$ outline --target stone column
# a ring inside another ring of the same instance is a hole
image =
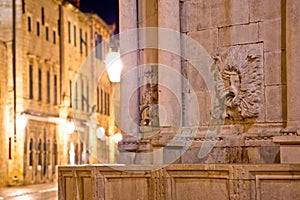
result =
[[[299,88],[300,84],[300,46],[299,48],[300,40],[300,36],[299,38],[300,32],[300,0],[287,0],[286,3],[286,62],[287,84],[287,126],[290,128],[294,127],[299,129],[300,125],[300,92]]]
[[[138,88],[138,75],[135,76],[136,68],[138,64],[137,61],[137,51],[133,52],[126,52],[130,49],[135,49],[132,47],[128,49],[128,45],[135,45],[137,50],[137,44],[136,37],[131,37],[132,41],[128,41],[128,40],[122,32],[138,28],[137,27],[137,19],[136,0],[120,0],[120,48],[121,58],[123,66],[121,74],[121,81],[120,85],[121,89],[121,101],[120,105],[121,109],[121,129],[127,133],[138,133],[138,116],[139,112]],[[136,91],[131,91],[131,88],[136,88]],[[133,92],[135,93],[128,93]]]
[[[135,150],[129,151],[128,148],[133,141],[126,141],[132,139],[131,135],[132,136],[137,136],[139,129],[139,112],[138,81],[138,77],[136,68],[138,64],[137,61],[138,56],[137,51],[131,52],[127,52],[131,49],[137,49],[137,37],[131,35],[134,33],[133,29],[137,28],[137,0],[120,0],[119,3],[120,32],[120,50],[122,65],[121,79],[120,86],[120,120],[119,125],[124,136],[123,141],[119,143],[119,148],[120,152],[118,160],[119,163],[130,164],[134,163]],[[131,33],[129,38],[126,32],[131,30]]]
[[[175,78],[175,73],[170,73],[169,69],[181,75],[181,57],[173,53],[164,51],[159,49],[158,56],[158,62],[160,66],[158,66],[159,98],[159,116],[160,126],[171,126],[176,127],[181,126],[181,109],[182,103],[181,76],[176,76]],[[180,32],[180,24],[179,1],[177,0],[166,0],[162,1],[158,1],[158,28],[165,28]],[[172,52],[180,52],[180,37],[172,46]],[[159,32],[158,39],[158,48],[165,42],[166,36],[162,36]],[[167,67],[160,67],[163,65]]]
[[[300,163],[300,100],[300,92],[299,88],[300,84],[300,47],[299,49],[300,40],[299,36],[300,32],[300,9],[299,11],[300,4],[300,0],[286,0],[286,11],[285,15],[286,19],[282,22],[286,29],[285,35],[286,37],[284,42],[286,43],[286,68],[287,96],[287,128],[281,131],[281,135],[273,138],[274,143],[280,144],[280,157],[281,163]]]

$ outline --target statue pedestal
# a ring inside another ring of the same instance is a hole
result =
[[[299,164],[300,162],[300,136],[296,134],[292,135],[287,135],[277,136],[273,138],[273,142],[276,143],[280,144],[280,160],[282,164]]]

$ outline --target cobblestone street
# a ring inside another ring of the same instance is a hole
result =
[[[50,200],[54,200],[58,199],[58,192],[57,183],[50,183],[46,184],[38,184],[26,186],[22,186],[10,187],[0,188],[0,200]]]

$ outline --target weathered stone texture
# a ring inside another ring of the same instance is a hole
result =
[[[5,44],[6,43],[0,42],[0,68],[1,70],[0,79],[0,121],[1,127],[3,127],[7,121],[7,116],[5,110],[7,110],[6,104],[7,92],[7,68],[5,67],[7,64],[7,48]],[[5,133],[6,129],[1,128],[0,131],[0,183],[0,187],[6,185],[7,169],[7,164],[8,166],[7,160],[8,156],[7,145],[7,141],[8,141]]]
[[[290,132],[292,133],[281,135],[283,136],[278,136],[273,138],[273,141],[280,144],[280,157],[281,163],[288,164],[296,163],[300,163],[300,137],[298,133],[294,131]]]
[[[211,107],[212,109],[211,94],[207,91],[198,91],[200,92],[196,92],[198,103],[198,105],[194,105],[189,109],[195,109],[192,107],[197,106],[199,106],[199,110],[200,114],[199,119],[200,117],[200,121],[199,125],[202,126],[208,126],[210,123],[211,118],[210,113]],[[191,118],[194,116],[190,116]],[[191,111],[190,113],[192,113]]]
[[[196,1],[185,1],[180,4],[180,31],[185,33],[191,31],[196,31],[197,29],[198,23],[199,23],[197,19],[198,19],[197,5]]]
[[[276,95],[276,109],[270,109],[274,106],[269,95],[271,89],[263,87],[273,85],[279,86],[284,84],[284,77],[282,63],[283,56],[281,51],[284,38],[282,32],[283,25],[281,17],[284,16],[285,3],[279,0],[273,1],[254,0],[246,1],[235,1],[223,0],[219,1],[197,0],[183,2],[185,8],[183,14],[187,16],[180,18],[190,24],[198,22],[197,29],[194,27],[185,27],[183,32],[187,32],[187,35],[194,39],[208,51],[213,56],[217,50],[224,47],[229,48],[232,46],[258,44],[263,48],[262,59],[264,75],[263,73],[262,101],[261,103],[264,108],[261,109],[261,113],[257,119],[257,122],[261,122],[272,121],[281,122],[285,119],[281,112],[284,102],[281,98],[281,91],[274,92],[270,95]],[[195,10],[187,5],[197,5],[197,19],[189,19],[188,16],[194,16]],[[194,90],[203,90],[202,84],[192,83],[200,88]],[[268,119],[264,120],[266,116]],[[195,75],[189,75],[192,77]],[[191,80],[195,80],[193,77]]]
[[[220,28],[219,30],[219,34],[218,39],[219,46],[227,46],[241,44],[253,43],[257,43],[258,41],[258,24],[256,23],[252,23],[248,25],[240,25],[225,27]]]
[[[189,149],[178,162],[189,163],[229,163],[237,162],[242,163],[279,163],[279,145],[273,142],[272,138],[281,134],[280,130],[292,121],[295,126],[299,127],[299,94],[297,86],[299,85],[299,58],[298,54],[299,48],[299,1],[295,0],[282,1],[278,0],[190,0],[180,1],[179,5],[172,5],[171,1],[158,1],[158,27],[169,28],[173,29],[196,41],[197,45],[190,41],[183,39],[180,44],[182,54],[182,61],[176,60],[171,56],[160,55],[159,60],[164,64],[173,66],[175,62],[181,63],[182,74],[191,84],[180,84],[174,81],[183,93],[184,124],[188,125],[191,120],[199,118],[199,129],[203,137],[203,135],[211,123],[211,116],[216,111],[211,109],[211,102],[208,82],[204,82],[214,69],[209,62],[209,58],[217,58],[222,50],[229,52],[232,49],[246,48],[250,49],[254,47],[259,51],[258,55],[259,59],[248,52],[239,56],[240,50],[232,54],[239,58],[232,58],[224,53],[221,64],[215,68],[227,68],[229,72],[221,75],[232,77],[237,70],[233,70],[239,66],[246,66],[249,61],[253,66],[257,63],[253,60],[260,62],[258,68],[252,68],[248,71],[246,70],[237,75],[239,79],[239,94],[230,93],[219,95],[227,100],[230,96],[234,98],[244,92],[246,98],[226,103],[238,112],[242,110],[237,104],[244,104],[246,112],[255,112],[255,114],[246,116],[241,119],[232,117],[220,122],[220,140],[209,156],[200,161],[196,151],[207,138],[194,138],[197,144]],[[161,102],[176,102],[171,99],[173,94],[169,93],[165,95],[160,95]],[[246,80],[251,84],[258,82],[257,87],[240,86]],[[196,94],[198,103],[194,104],[192,100],[192,91]],[[170,81],[166,74],[159,74],[160,78]],[[194,110],[195,106],[199,109],[200,114],[196,116]],[[210,55],[204,55],[200,46],[204,48]],[[246,76],[257,73],[257,79]],[[250,100],[252,95],[257,92],[257,98]],[[246,58],[237,63],[232,63],[242,57]],[[175,113],[171,111],[166,114],[172,115]],[[239,199],[233,194],[232,199]],[[219,110],[224,110],[221,105]],[[228,80],[222,79],[223,83]],[[255,108],[250,106],[255,104]],[[232,83],[230,79],[230,88]]]
[[[188,36],[195,40],[196,41],[211,55],[213,55],[215,52],[218,46],[218,29],[207,29],[209,30],[197,31],[193,31],[188,33]]]
[[[198,0],[197,3],[197,9],[198,17],[197,15],[198,26],[198,30],[207,29],[207,28],[227,26],[232,25],[248,23],[249,21],[249,14],[248,1],[244,0],[216,0],[209,1],[205,0]],[[197,19],[192,19],[195,20]]]
[[[278,52],[274,53],[275,52],[270,52],[268,53],[264,53],[264,66],[265,84],[266,86],[273,85],[278,85],[282,84],[282,58],[281,60],[282,54]]]
[[[264,51],[267,52],[281,52],[282,35],[281,32],[281,19],[279,18],[280,19],[271,20],[260,22],[259,23],[259,41],[262,41],[264,44]]]
[[[280,199],[287,200],[300,198],[299,177],[300,170],[298,165],[289,164],[279,165],[237,165],[211,164],[191,165],[187,164],[183,165],[175,165],[173,164],[152,172],[153,166],[105,166],[101,165],[95,166],[59,167],[59,199],[73,199],[79,197],[83,200],[90,196],[90,199],[139,199],[162,199],[160,200],[175,199],[186,200],[193,199],[197,200],[204,199],[212,200],[216,199],[221,200],[225,200],[229,199],[238,200],[243,199],[247,200],[254,199]]]
[[[282,87],[284,86],[267,86],[265,89],[266,107],[266,121],[269,122],[279,122],[281,121],[283,116],[282,115]]]
[[[287,103],[287,117],[289,126],[299,127],[300,121],[300,92],[299,88],[300,82],[300,64],[299,66],[300,60],[300,50],[299,46],[300,42],[299,32],[300,28],[300,1],[296,0],[287,0],[286,21],[286,49],[287,56],[286,54],[287,62],[286,60],[287,78],[287,94],[288,98]]]
[[[282,3],[284,1],[278,0],[250,0],[249,2],[250,18],[250,22],[257,21],[262,21],[276,19],[281,17],[281,13]]]

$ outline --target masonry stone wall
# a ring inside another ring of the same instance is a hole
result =
[[[282,29],[285,22],[284,16],[286,12],[281,8],[284,8],[282,1],[262,1],[258,0],[246,1],[231,1],[227,0],[219,1],[210,1],[201,0],[197,1],[186,1],[183,3],[186,10],[185,12],[187,24],[182,31],[195,40],[207,50],[210,55],[214,56],[220,48],[228,48],[234,46],[246,46],[250,44],[256,44],[263,52],[262,57],[264,77],[263,78],[263,97],[262,105],[263,109],[260,114],[257,121],[272,123],[276,126],[279,123],[284,122],[285,118],[282,108],[285,103],[282,95],[285,90],[285,80],[283,79],[282,68],[286,67],[281,65],[284,58],[284,34]],[[200,92],[206,91],[197,88],[197,86],[194,88]]]
[[[4,42],[0,42],[0,66],[1,70],[0,79],[0,89],[1,87],[0,94],[0,120],[1,126],[3,128],[5,124],[7,119],[6,117],[7,111],[6,103],[7,91],[7,68],[5,67],[7,64],[7,47],[5,43]],[[1,128],[0,130],[0,153],[1,151],[0,160],[0,187],[6,185],[7,169],[7,162],[8,156],[7,141],[8,141],[5,133],[6,131],[5,129]]]
[[[297,62],[299,48],[294,46],[297,40],[294,36],[299,28],[297,21],[299,14],[297,9],[298,1],[262,0],[194,0],[178,1],[167,0],[150,2],[146,2],[136,4],[131,1],[121,1],[120,11],[121,17],[120,30],[124,31],[129,29],[153,26],[178,31],[192,39],[205,49],[209,58],[199,56],[195,57],[197,53],[192,43],[184,43],[183,39],[172,42],[173,47],[187,53],[187,58],[178,59],[169,52],[158,52],[158,63],[168,65],[175,71],[179,71],[188,81],[189,85],[166,74],[158,67],[157,76],[159,80],[159,115],[160,127],[156,136],[148,138],[153,148],[161,148],[161,145],[166,145],[170,139],[181,133],[178,127],[193,125],[197,126],[197,132],[190,138],[194,141],[186,151],[175,145],[171,148],[180,148],[171,152],[178,155],[185,153],[176,162],[185,163],[276,163],[280,162],[279,144],[273,142],[274,137],[285,135],[299,135],[299,115],[297,111],[299,107],[296,100],[299,96],[295,88],[299,81],[296,75],[298,71]],[[134,65],[139,65],[144,62],[141,58],[155,58],[155,52],[143,50],[128,58],[124,55],[124,73]],[[206,78],[207,74],[200,74],[196,68],[205,66],[209,69],[201,70],[211,74],[214,78],[214,85],[217,98],[212,100],[212,94],[207,85]],[[209,143],[213,144],[214,148],[204,157],[199,158],[199,149]],[[138,131],[127,127],[125,114],[122,119],[127,133],[142,132],[148,128],[141,127]],[[120,107],[124,110],[130,108],[132,114],[139,111],[137,106],[127,105],[125,100]],[[121,144],[121,149],[125,149],[128,142],[128,149],[139,148],[139,142],[131,144],[129,140]],[[177,99],[163,89],[162,83],[167,85],[176,95]],[[217,130],[217,134],[209,137],[208,130]],[[121,51],[126,48],[126,42],[122,43],[121,39]],[[126,93],[122,95],[122,82],[121,84],[121,97],[127,99]],[[238,79],[235,86],[231,81],[234,77]],[[200,109],[199,114],[195,114],[195,105]],[[164,152],[163,157],[169,156],[173,153]],[[194,93],[197,97],[197,103],[193,102]],[[178,103],[181,107],[182,111],[178,112]],[[191,122],[200,119],[196,125]],[[183,124],[177,123],[181,119]],[[143,76],[139,74],[140,81]]]
[[[285,32],[284,28],[285,24],[285,2],[277,0],[275,1],[263,1],[259,0],[243,1],[231,1],[227,0],[217,1],[194,0],[182,2],[182,32],[197,41],[213,58],[222,51],[239,47],[244,48],[253,48],[257,49],[260,59],[260,68],[262,76],[260,81],[261,83],[261,91],[259,107],[260,111],[256,118],[250,120],[244,119],[241,121],[225,119],[225,124],[220,132],[220,136],[223,140],[217,144],[208,157],[199,160],[195,157],[193,158],[201,162],[211,162],[274,163],[279,162],[278,153],[279,147],[272,143],[272,136],[280,134],[280,130],[285,127],[286,119],[286,87],[285,70],[286,66],[284,62],[285,58]],[[196,72],[193,66],[187,64],[186,69],[188,78],[192,84],[193,90],[197,93],[200,109],[201,127],[205,127],[211,123],[211,108],[210,95],[203,79],[202,75],[195,75]],[[195,150],[200,147],[196,144],[190,151],[190,153],[185,154],[185,161],[191,162]]]
[[[69,167],[59,167],[59,199],[72,199],[76,198],[85,199],[140,199],[144,200],[149,199],[178,199],[182,200],[189,199],[207,199],[211,200],[218,199],[231,199],[235,200],[242,199],[248,200],[273,199],[284,199],[282,200],[297,199],[300,197],[299,186],[299,165],[223,165],[205,164],[203,165],[196,164],[192,165],[170,165],[156,171],[152,171],[154,166],[106,166],[102,165]]]

